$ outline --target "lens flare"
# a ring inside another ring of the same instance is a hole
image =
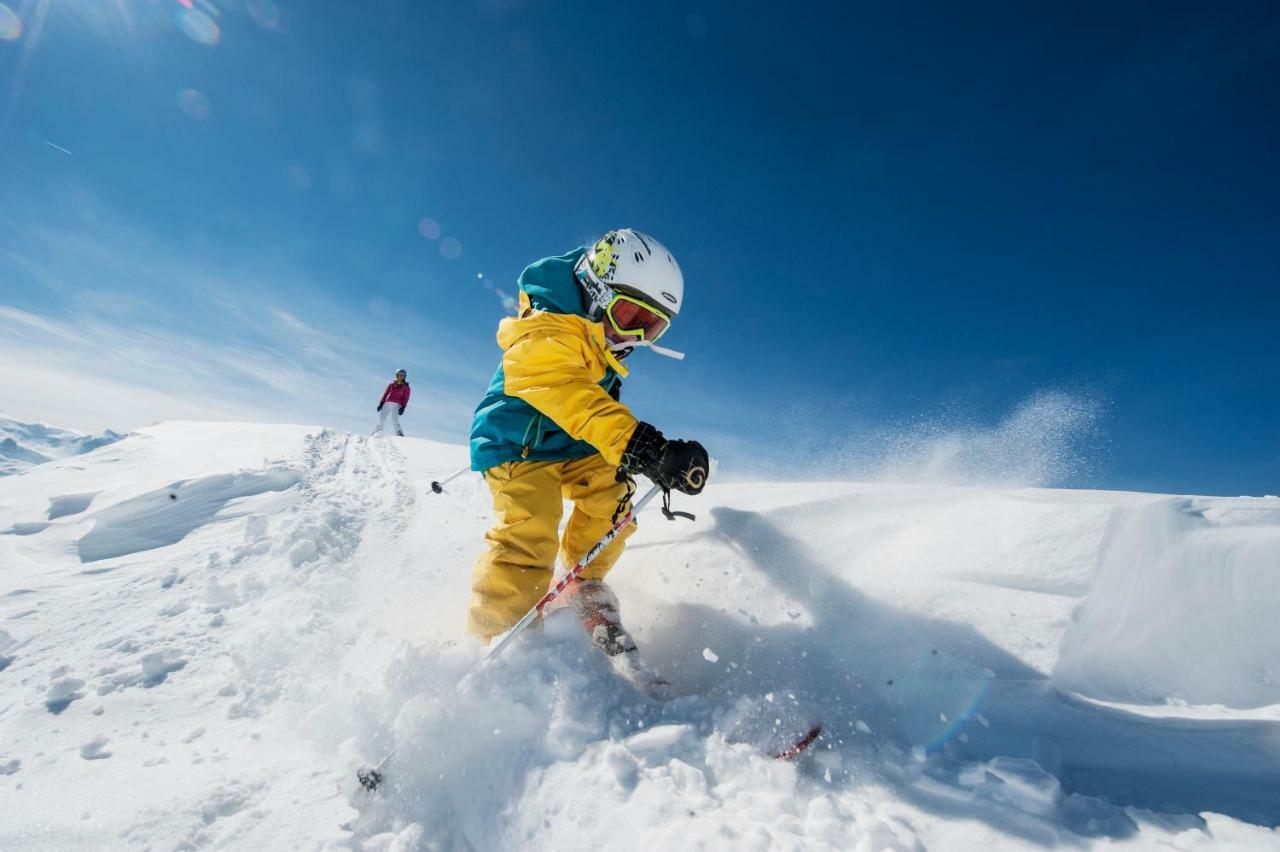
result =
[[[497,287],[493,281],[482,274],[484,273],[477,273],[477,279],[485,289],[493,293],[508,314],[516,314],[519,302],[516,296],[508,293],[502,287]]]
[[[418,229],[421,235],[425,238],[433,241],[438,239],[441,235],[441,224],[436,220],[429,217],[424,217],[418,221]]]
[[[260,26],[267,29],[275,29],[280,25],[282,17],[281,8],[272,0],[248,0],[246,6],[249,16]]]
[[[297,191],[302,192],[309,190],[312,185],[312,178],[310,172],[303,166],[299,164],[295,164],[288,166],[285,170],[285,177],[290,186]]]
[[[695,39],[700,39],[704,37],[708,34],[710,28],[709,23],[706,17],[700,14],[695,13],[688,16],[685,23],[685,31],[688,36]]]
[[[960,735],[968,724],[978,717],[981,709],[991,690],[990,680],[982,680],[975,684],[973,693],[961,711],[953,717],[946,718],[944,727],[936,733],[934,737],[925,744],[926,753],[933,754],[943,749],[947,744]]]
[[[442,256],[451,260],[459,258],[462,252],[462,247],[461,243],[457,238],[451,237],[446,237],[440,241],[439,250]]]
[[[384,149],[385,134],[381,125],[376,120],[365,118],[356,122],[352,129],[351,136],[351,143],[354,150],[358,153],[368,156],[376,156],[382,153]]]
[[[510,313],[515,313],[517,302],[516,298],[501,288],[495,287],[493,291],[506,311]]]
[[[9,41],[16,41],[22,36],[22,24],[21,20],[14,11],[4,4],[0,3],[0,40]]]
[[[178,99],[178,106],[184,114],[196,121],[204,121],[210,118],[212,114],[212,104],[208,97],[198,90],[192,89],[184,89],[179,92]]]
[[[218,24],[207,13],[191,8],[183,8],[178,10],[176,14],[176,22],[179,29],[195,42],[207,46],[214,46],[220,41],[221,33]]]

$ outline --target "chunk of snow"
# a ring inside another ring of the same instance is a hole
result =
[[[97,760],[110,758],[113,753],[105,748],[109,741],[106,736],[98,735],[88,742],[80,746],[80,754],[83,759],[88,760]]]

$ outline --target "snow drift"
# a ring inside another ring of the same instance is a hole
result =
[[[639,646],[681,693],[668,704],[649,701],[617,677],[566,613],[547,619],[494,664],[463,682],[480,655],[463,630],[470,571],[490,517],[488,492],[477,477],[463,477],[435,496],[428,484],[463,464],[466,449],[411,439],[364,438],[295,426],[168,422],[83,456],[45,464],[0,482],[0,848],[578,849],[582,848],[893,849],[1043,846],[1280,847],[1280,707],[1275,666],[1280,501],[1052,490],[849,484],[714,484],[700,500],[677,500],[699,520],[678,525],[648,513],[612,578]],[[741,725],[764,709],[779,718],[818,713],[824,735],[797,763],[773,761],[744,740]],[[371,797],[356,786],[353,769],[397,746],[384,790]]]
[[[1133,507],[1115,517],[1089,596],[1066,638],[1054,675],[1061,684],[1081,692],[1108,699],[1149,703],[1169,700],[1244,708],[1280,705],[1280,633],[1275,619],[1280,610],[1280,500],[1205,501],[1180,498]]]

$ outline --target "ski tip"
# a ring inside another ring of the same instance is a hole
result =
[[[810,746],[820,736],[822,729],[821,724],[814,724],[805,734],[788,747],[779,752],[772,755],[775,760],[794,760]]]
[[[431,490],[437,494],[441,494],[443,490],[441,483],[437,481],[433,481],[431,484]]]
[[[360,784],[369,792],[374,792],[382,782],[383,778],[382,774],[375,769],[361,769],[357,771],[357,778]]]

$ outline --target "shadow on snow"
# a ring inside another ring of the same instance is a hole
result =
[[[689,643],[687,631],[658,630],[646,640],[647,654],[681,692],[714,695],[791,693],[815,706],[824,723],[823,743],[841,754],[848,784],[869,773],[927,811],[984,816],[995,828],[1038,842],[1054,842],[1057,824],[1083,835],[1125,837],[1138,826],[1117,805],[1192,816],[1208,810],[1272,828],[1280,823],[1280,800],[1269,792],[1280,788],[1280,761],[1275,760],[1280,723],[1151,719],[1095,705],[1054,689],[1050,680],[968,627],[899,610],[864,596],[828,573],[810,552],[761,514],[717,507],[713,535],[729,543],[780,590],[806,605],[813,624],[758,626],[704,605],[680,605],[662,619],[669,624],[697,625],[699,642]],[[958,783],[963,766],[995,759],[1027,769],[1043,792],[1043,807],[1024,813],[994,804],[1003,798],[987,794],[1003,781],[989,774],[985,792],[971,771]],[[702,646],[732,650],[711,667],[700,657]],[[992,807],[973,807],[985,797],[993,799]]]

